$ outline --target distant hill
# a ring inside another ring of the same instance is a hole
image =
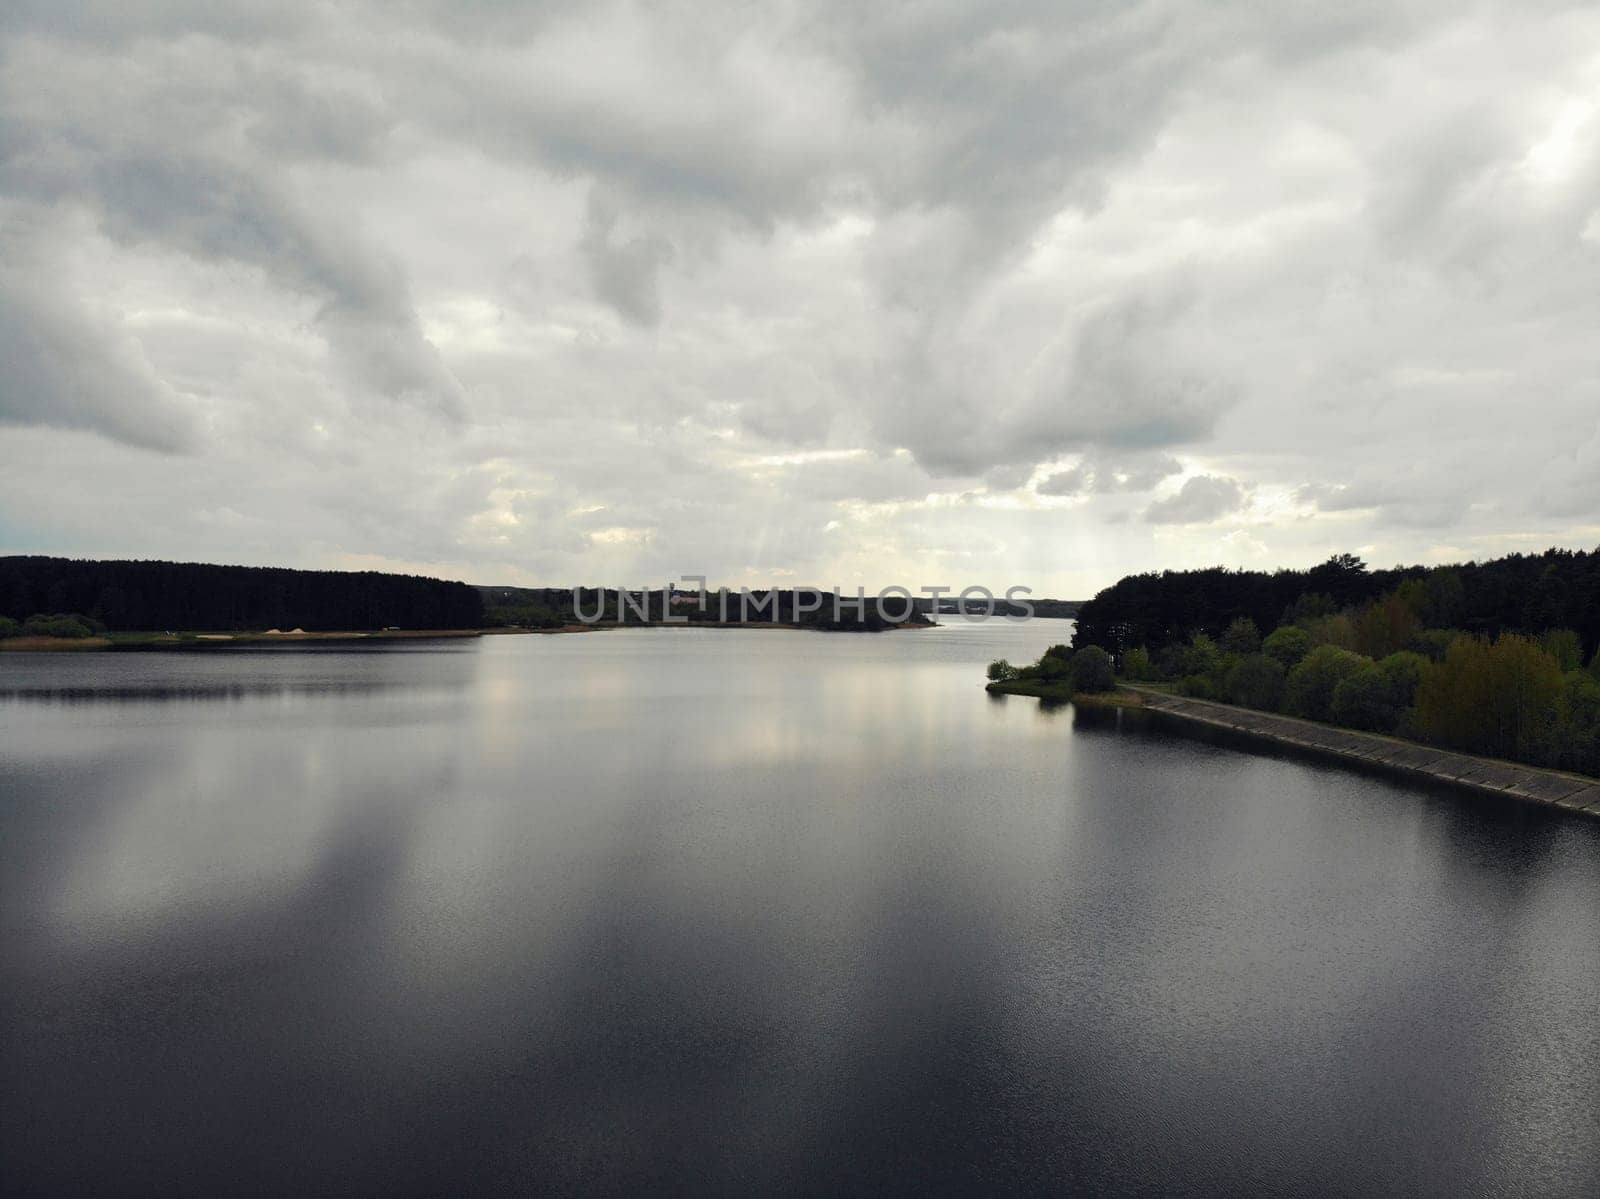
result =
[[[528,627],[559,627],[574,621],[573,590],[564,588],[533,588],[506,586],[479,586],[489,624]],[[1067,620],[1074,617],[1085,601],[1038,599],[1031,601],[1034,617]],[[956,599],[944,598],[935,612],[928,597],[917,597],[917,612],[926,615],[953,615],[959,612]],[[802,614],[797,623],[827,623],[831,621],[831,596],[827,596],[822,615]],[[994,607],[994,615],[1021,615],[1024,609],[997,597]],[[698,614],[685,602],[688,596],[680,596],[679,612],[689,612],[691,620],[700,621],[719,618]],[[597,589],[582,589],[586,611],[594,612],[598,594]],[[780,591],[780,600],[785,610],[793,613],[793,591]],[[652,591],[651,613],[659,614],[661,591]],[[608,590],[607,614],[616,612],[615,590]],[[982,603],[975,601],[967,606],[974,612],[982,611]],[[891,612],[898,612],[898,601],[890,601]],[[764,610],[761,617],[762,622],[772,619]],[[853,626],[861,622],[840,622]]]
[[[823,595],[820,607],[813,607],[812,595],[804,590],[752,591],[748,610],[741,612],[739,592],[730,592],[725,605],[714,591],[708,594],[706,611],[699,608],[698,593],[682,592],[670,596],[662,589],[623,593],[615,589],[582,588],[576,589],[479,586],[488,627],[558,628],[578,622],[580,610],[585,618],[625,624],[659,624],[670,609],[675,622],[709,624],[738,623],[762,624],[781,623],[835,631],[877,631],[903,625],[929,624],[924,607],[902,617],[903,600],[887,600],[884,611],[878,611],[870,597],[865,613],[854,613],[848,600],[835,620],[831,593]]]
[[[1074,619],[1087,601],[1078,600],[1036,599],[1031,601],[1035,617],[1057,619]]]

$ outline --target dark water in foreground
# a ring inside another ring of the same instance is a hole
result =
[[[1600,1195],[1600,822],[1415,790],[1331,768],[1266,758],[986,697],[978,684],[988,657],[1032,658],[1063,626],[1042,622],[883,635],[649,631],[337,651],[0,657],[0,1182],[7,1193],[278,1194],[1037,1192],[1168,1194]]]

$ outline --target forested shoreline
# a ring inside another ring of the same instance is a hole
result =
[[[1010,681],[1066,679],[1076,657],[1104,648],[1125,680],[1168,684],[1180,694],[1398,736],[1441,747],[1600,776],[1600,552],[1553,550],[1461,565],[1370,571],[1360,559],[1344,554],[1308,571],[1249,572],[1218,569],[1129,576],[1096,596],[1081,611],[1071,651],[1062,646],[1030,668],[995,664]]]
[[[1199,632],[1217,639],[1236,617],[1248,617],[1263,631],[1283,623],[1296,603],[1314,603],[1333,613],[1359,610],[1377,598],[1405,589],[1406,604],[1429,626],[1492,636],[1508,631],[1535,634],[1560,627],[1577,632],[1586,656],[1600,647],[1600,551],[1552,549],[1539,554],[1515,554],[1489,561],[1430,567],[1419,565],[1373,570],[1354,555],[1338,555],[1309,570],[1247,571],[1217,567],[1198,570],[1153,572],[1126,576],[1080,607],[1073,645],[1098,644],[1117,656],[1140,645],[1152,652]]]
[[[175,629],[225,632],[299,628],[310,631],[479,628],[483,623],[483,605],[477,590],[467,584],[423,577],[369,571],[347,572],[151,561],[101,561],[31,556],[0,557],[0,634],[21,632],[60,637],[85,637],[94,633]]]

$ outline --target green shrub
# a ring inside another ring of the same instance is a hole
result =
[[[1291,714],[1309,719],[1330,720],[1330,707],[1334,690],[1340,682],[1371,662],[1357,653],[1336,646],[1324,645],[1315,649],[1288,674],[1285,687],[1285,706]]]
[[[1098,693],[1113,690],[1115,686],[1115,676],[1112,659],[1104,649],[1098,646],[1090,645],[1076,652],[1070,662],[1070,677],[1072,689],[1076,692]]]
[[[1420,654],[1409,651],[1399,651],[1383,658],[1377,665],[1384,674],[1393,690],[1393,697],[1398,709],[1403,710],[1411,706],[1414,701],[1415,693],[1423,675],[1430,665],[1429,661]]]
[[[1003,658],[992,661],[987,668],[987,678],[992,682],[1003,682],[1015,680],[1019,671]]]
[[[1276,710],[1281,706],[1286,672],[1280,661],[1261,653],[1255,653],[1239,659],[1228,674],[1225,688],[1227,697],[1232,703],[1263,710]]]
[[[15,636],[17,634],[19,627],[16,621],[10,617],[0,616],[0,638]]]

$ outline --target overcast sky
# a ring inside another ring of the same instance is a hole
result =
[[[1600,7],[1524,0],[816,2],[606,3],[6,0],[0,17],[0,551],[415,570],[484,582],[640,584],[697,572],[734,584],[1029,584],[1040,594],[1085,596],[1132,570],[1195,565],[1303,566],[1348,549],[1381,565],[1600,543]]]

